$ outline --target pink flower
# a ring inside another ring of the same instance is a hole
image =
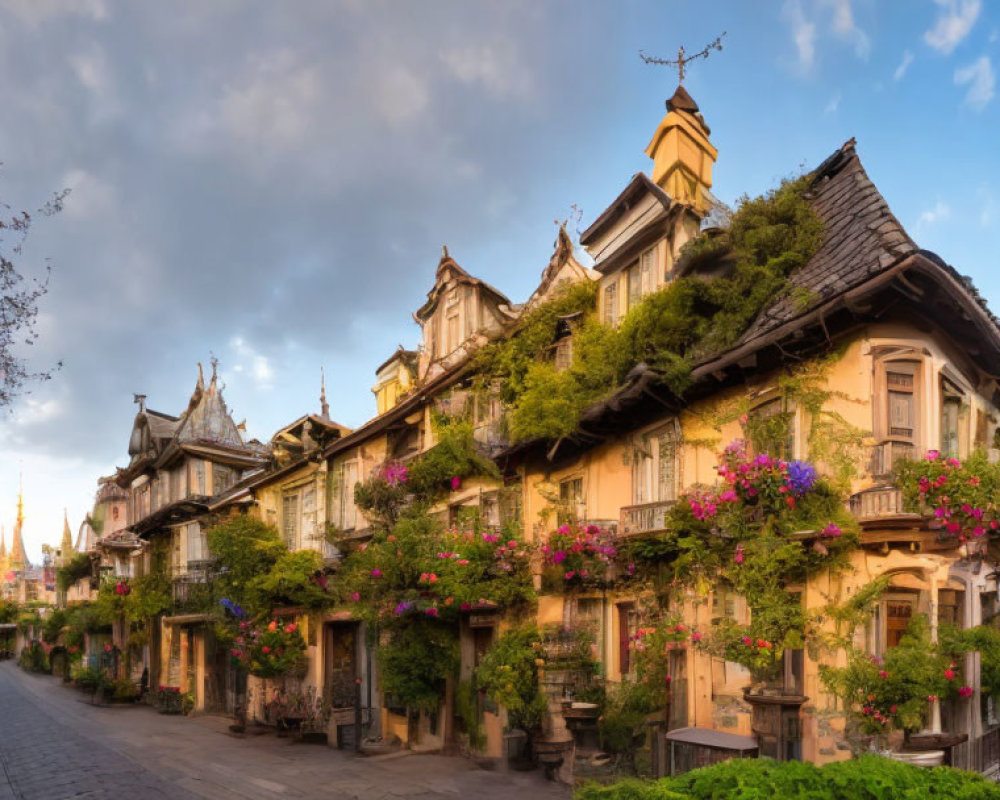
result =
[[[838,537],[842,535],[842,531],[835,523],[831,523],[823,529],[822,534],[824,536],[832,538]]]
[[[931,462],[937,461],[941,453],[937,450],[929,450],[926,454],[925,459]]]
[[[888,672],[884,670],[880,670],[878,674],[879,674],[879,677],[884,679],[888,678],[889,674]]]
[[[936,695],[931,694],[927,696],[927,700],[932,703],[937,702],[938,698]]]
[[[566,580],[570,580],[576,575],[575,571],[571,570],[565,573],[564,578]]]
[[[460,565],[467,565],[470,563],[468,559],[459,559],[456,563]]]
[[[371,570],[370,575],[374,578],[378,578],[382,577],[382,573],[383,574],[381,570],[377,568]]]
[[[462,611],[466,611],[471,610],[472,606],[469,602],[464,602],[460,604],[460,610]]]
[[[457,476],[453,476],[450,481],[451,490],[456,491],[461,488],[462,482],[461,477]]]
[[[437,617],[439,614],[437,607],[430,607],[425,610],[425,615],[432,617]]]
[[[284,630],[286,634],[290,634],[294,633],[297,629],[297,625],[295,623],[291,623],[285,626]]]
[[[352,593],[351,597],[354,602],[358,602],[361,598],[360,593],[356,591]]]
[[[670,675],[666,675],[665,678],[665,683],[669,685],[671,683],[672,679]]]
[[[738,544],[735,552],[734,559],[735,564],[742,564],[744,561],[744,553],[742,544]]]
[[[703,637],[702,633],[698,631],[694,631],[691,635],[692,642],[698,642],[702,641]]]
[[[747,646],[752,646],[753,642],[751,638],[744,636],[741,640],[744,645]]]
[[[557,529],[557,533],[561,535],[569,535],[571,532],[571,527],[567,524],[563,524]]]
[[[950,668],[945,670],[944,675],[947,680],[952,680],[955,678],[956,674],[953,669]]]

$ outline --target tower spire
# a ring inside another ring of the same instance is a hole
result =
[[[23,541],[23,536],[22,531],[24,518],[23,513],[23,477],[19,471],[19,485],[17,518],[9,557],[9,567],[16,570],[23,569],[31,565],[28,561]]]
[[[322,418],[328,420],[329,418],[329,406],[326,395],[325,386],[325,370],[321,365],[321,390],[320,394],[321,412]]]
[[[68,520],[68,513],[64,507],[64,525],[60,547],[60,552],[61,558],[65,561],[75,554],[71,532]]]

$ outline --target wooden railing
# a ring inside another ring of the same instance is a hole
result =
[[[676,501],[671,500],[621,507],[621,520],[619,528],[619,535],[628,536],[665,530],[665,518],[670,508],[674,505]]]
[[[897,518],[911,515],[904,508],[902,491],[894,487],[875,487],[853,494],[849,499],[850,512],[860,521],[867,521],[888,518]]]

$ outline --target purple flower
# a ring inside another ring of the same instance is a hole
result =
[[[413,607],[413,603],[409,601],[402,601],[396,606],[394,614],[398,616],[403,614],[409,610]]]
[[[797,493],[802,494],[811,490],[817,478],[817,473],[815,468],[810,463],[801,461],[793,461],[788,464],[788,480],[791,486]]]
[[[831,523],[823,529],[822,534],[824,536],[832,538],[838,537],[842,535],[842,530],[835,523]]]
[[[382,476],[390,486],[395,486],[405,483],[408,479],[408,470],[406,466],[397,462],[393,462],[384,466],[382,472]]]

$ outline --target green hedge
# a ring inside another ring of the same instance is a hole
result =
[[[1000,787],[977,774],[945,767],[923,768],[900,763],[877,756],[865,756],[856,760],[829,764],[821,767],[801,762],[781,763],[766,759],[736,760],[697,770],[672,778],[646,782],[636,780],[624,781],[610,786],[586,785],[576,792],[576,800],[776,800],[913,800],[932,798],[950,798],[954,800],[1000,800]]]

